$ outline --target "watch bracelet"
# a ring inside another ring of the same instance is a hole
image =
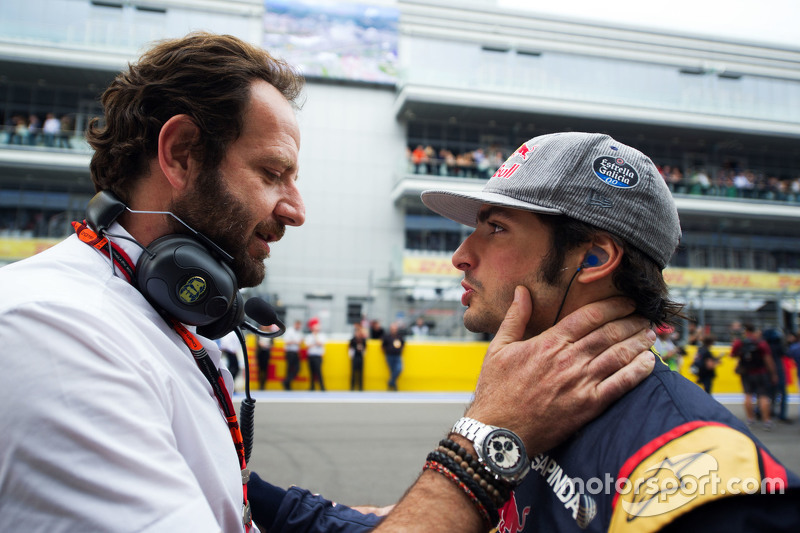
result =
[[[459,460],[462,462],[461,466],[466,469],[465,464],[480,478],[480,482],[476,479],[492,498],[498,508],[502,507],[510,498],[513,487],[503,480],[498,478],[464,448],[454,441],[450,439],[444,439],[439,442],[440,448],[444,448],[443,453],[453,454],[457,457],[450,456],[455,460]]]
[[[467,417],[461,417],[453,426],[451,430],[452,433],[458,434],[471,441],[474,442],[480,430],[485,427],[495,427],[493,426],[488,426],[474,419]]]
[[[451,433],[463,437],[471,442],[475,448],[477,461],[490,478],[488,479],[493,479],[495,484],[499,484],[507,488],[509,494],[520,482],[515,483],[507,481],[491,470],[491,469],[480,457],[478,446],[475,442],[481,430],[489,427],[489,430],[500,429],[494,426],[490,426],[468,417],[462,417],[452,426]]]
[[[454,473],[462,483],[467,486],[481,504],[487,513],[490,520],[489,527],[495,527],[499,520],[499,512],[497,507],[485,489],[483,489],[475,479],[471,476],[454,460],[445,453],[435,450],[428,454],[426,460],[438,463]]]

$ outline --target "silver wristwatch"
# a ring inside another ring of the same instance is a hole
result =
[[[452,427],[452,432],[461,435],[473,443],[478,460],[495,478],[513,486],[519,485],[530,469],[530,462],[523,443],[520,437],[508,429],[487,425],[468,417],[463,417]]]

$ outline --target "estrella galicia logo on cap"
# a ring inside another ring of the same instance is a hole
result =
[[[632,188],[639,184],[640,180],[638,172],[621,157],[602,156],[595,159],[593,163],[593,171],[598,178],[609,185],[620,188]]]
[[[187,304],[192,304],[198,301],[206,291],[207,285],[206,281],[201,276],[194,276],[187,280],[184,284],[178,291],[180,299]]]

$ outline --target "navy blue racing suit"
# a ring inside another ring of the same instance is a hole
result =
[[[248,485],[248,497],[253,513],[253,519],[265,533],[361,533],[370,531],[377,526],[381,518],[373,514],[363,514],[344,505],[338,504],[298,487],[292,487],[287,490],[274,486],[263,480],[255,473],[251,473]]]
[[[732,526],[746,520],[749,504],[757,505],[763,498],[730,498],[734,505],[722,507],[716,503],[733,495],[754,492],[776,493],[800,485],[800,479],[781,465],[739,419],[700,388],[669,368],[657,356],[655,368],[651,375],[602,414],[559,446],[532,458],[532,469],[501,511],[498,533],[587,531],[636,532],[659,531],[678,519],[710,504],[720,522]],[[788,520],[797,521],[796,497],[782,498],[776,508],[784,508]]]

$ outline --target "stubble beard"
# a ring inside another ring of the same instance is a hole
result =
[[[533,274],[524,279],[495,291],[491,297],[487,300],[482,284],[472,279],[467,280],[470,285],[480,292],[480,296],[474,293],[470,306],[464,313],[463,322],[466,329],[474,333],[481,333],[496,334],[500,327],[513,301],[516,286],[521,285],[527,288],[530,292],[531,304],[533,308],[524,335],[525,339],[530,338],[547,329],[535,323],[537,318],[535,292],[529,288],[538,286],[557,290],[561,287],[566,289],[566,284],[558,283],[552,284],[547,281],[539,274]],[[551,310],[555,315],[555,309]]]
[[[496,334],[504,318],[505,313],[513,300],[513,286],[509,297],[508,290],[502,290],[500,294],[495,293],[487,302],[483,285],[475,280],[467,279],[468,283],[476,290],[471,299],[470,306],[464,311],[463,322],[466,329],[474,333],[481,333]]]
[[[264,262],[268,254],[261,258],[252,258],[249,253],[250,243],[256,236],[246,234],[251,223],[246,205],[234,196],[224,185],[223,177],[217,168],[210,171],[204,171],[198,176],[195,187],[171,204],[171,211],[188,225],[208,238],[233,257],[233,262],[230,266],[236,277],[239,288],[258,286],[263,280],[267,271]],[[256,230],[263,235],[272,234],[280,238],[285,231],[285,226],[276,223],[271,226],[267,224],[260,224]],[[186,230],[179,222],[172,220],[173,232],[187,234]]]

